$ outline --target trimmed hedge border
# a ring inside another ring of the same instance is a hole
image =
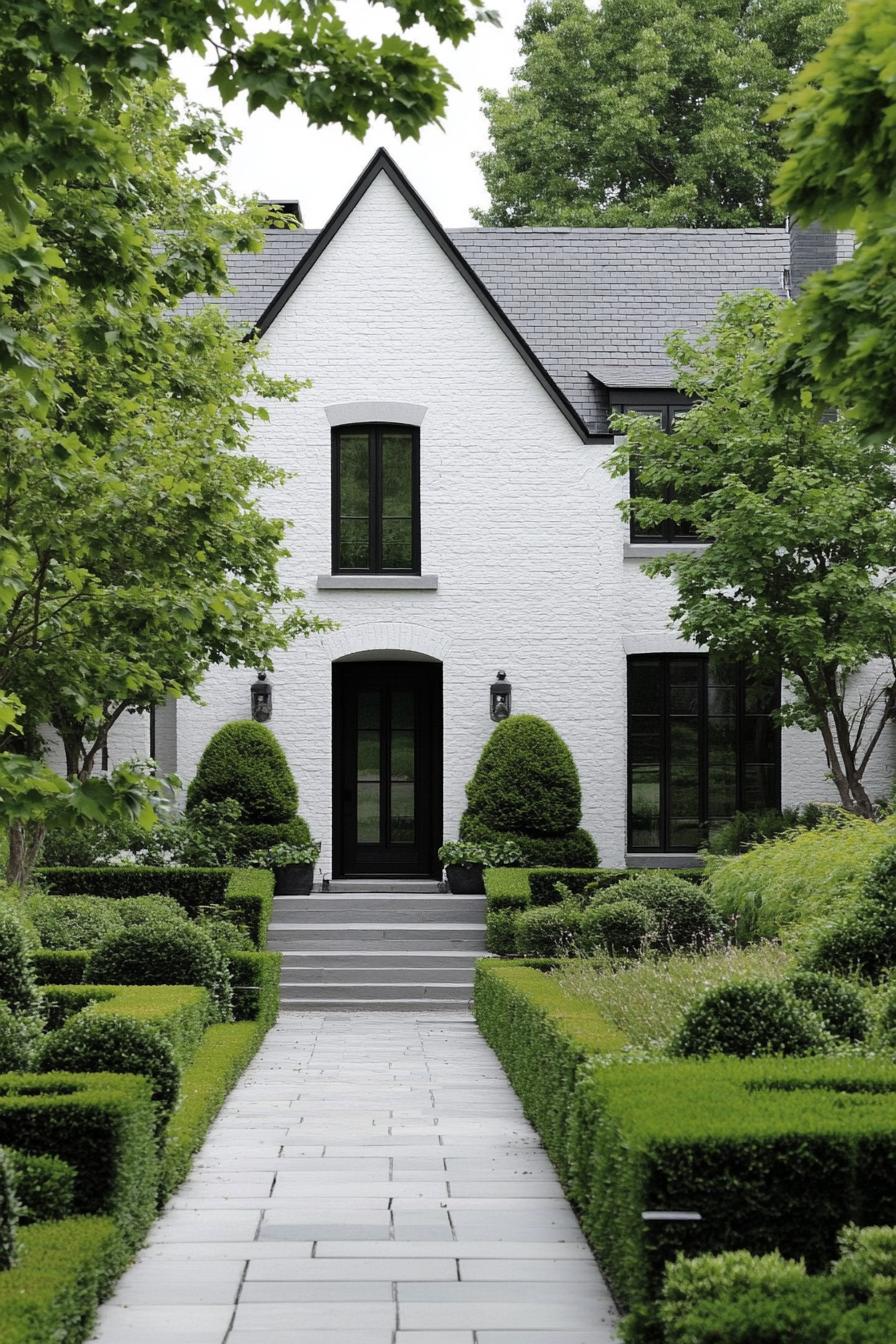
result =
[[[70,951],[35,949],[32,953],[32,959],[38,984],[43,987],[50,986],[58,987],[62,985],[70,986],[82,984],[90,954],[90,950],[76,950]]]
[[[73,1344],[88,1337],[98,1304],[108,1293],[115,1280],[125,1267],[129,1255],[114,1220],[107,1217],[75,1217],[25,1228],[19,1233],[19,1259],[16,1266],[0,1274],[0,1344]]]
[[[233,984],[233,1010],[235,1021],[255,1021],[268,1030],[276,1021],[279,1009],[281,954],[274,952],[238,952],[229,954],[230,971]]]
[[[46,986],[43,991],[54,1011],[63,1021],[80,1011],[131,1017],[155,1028],[170,1042],[179,1065],[184,1066],[191,1060],[200,1044],[212,1012],[211,998],[206,990],[196,986],[160,986],[92,985]]]
[[[224,904],[237,921],[243,924],[257,949],[262,950],[266,947],[268,925],[272,917],[275,877],[270,869],[247,869],[235,868],[231,873],[224,895]]]
[[[552,962],[477,962],[474,998],[476,1019],[484,1037],[496,1053],[522,1103],[524,1111],[538,1131],[563,1183],[568,1180],[568,1133],[571,1102],[580,1065],[593,1054],[620,1050],[629,1043],[623,1034],[596,1014],[592,1003],[572,997],[536,966],[551,967]]]

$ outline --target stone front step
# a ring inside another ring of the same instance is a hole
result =
[[[284,990],[288,987],[339,984],[354,984],[398,986],[412,984],[473,986],[475,972],[475,957],[460,959],[453,966],[435,966],[416,961],[409,965],[386,964],[382,965],[357,964],[340,957],[334,962],[322,960],[297,966],[284,962],[280,985]]]
[[[322,923],[344,924],[387,923],[474,923],[484,926],[485,898],[476,896],[427,895],[417,893],[380,895],[314,894],[303,896],[282,896],[274,899],[273,924],[303,926]]]
[[[337,1001],[349,1002],[361,999],[378,1001],[415,999],[421,1001],[437,1000],[443,1002],[467,1003],[472,998],[472,983],[436,984],[417,982],[397,984],[369,983],[362,981],[347,982],[335,981],[323,984],[291,984],[285,981],[281,985],[281,1002],[285,1004],[294,999],[313,1000],[317,1002]]]
[[[419,924],[311,924],[300,926],[273,923],[269,926],[268,945],[271,950],[337,951],[346,949],[388,945],[397,949],[463,950],[484,951],[484,929],[482,925],[471,923]]]
[[[328,894],[358,894],[363,895],[384,894],[437,895],[440,890],[440,883],[436,881],[392,879],[335,879],[328,882]]]
[[[280,1007],[283,1012],[338,1012],[405,1011],[412,1012],[448,1010],[456,1011],[467,1007],[470,995],[467,990],[465,998],[422,998],[418,997],[388,998],[345,997],[337,1000],[328,1000],[315,997],[281,998]]]

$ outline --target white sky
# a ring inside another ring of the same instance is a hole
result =
[[[443,127],[424,128],[418,141],[401,141],[381,121],[374,124],[363,143],[335,128],[312,129],[296,109],[289,108],[278,118],[263,109],[249,115],[243,98],[229,105],[224,113],[229,123],[240,128],[244,138],[233,154],[227,175],[234,189],[243,194],[257,193],[272,199],[299,199],[307,227],[321,227],[378,147],[387,148],[446,228],[472,223],[470,210],[489,201],[473,153],[488,148],[487,125],[480,109],[479,87],[507,88],[520,57],[515,32],[525,14],[525,0],[491,0],[491,6],[501,14],[502,28],[480,23],[473,37],[456,49],[445,43],[434,49],[459,86],[451,93]],[[186,55],[172,62],[174,74],[186,84],[189,98],[205,105],[221,106],[217,97],[207,86],[207,66],[200,56]],[[388,11],[365,0],[346,0],[341,7],[351,32],[373,35],[388,28]],[[430,30],[422,28],[409,34],[432,48]]]

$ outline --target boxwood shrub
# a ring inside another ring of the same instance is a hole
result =
[[[53,896],[31,897],[26,904],[26,911],[39,936],[42,948],[75,950],[94,947],[107,935],[124,927],[122,916],[115,903],[94,897],[82,896]]]
[[[77,1213],[110,1213],[117,1222],[128,1248],[138,1245],[153,1217],[158,1175],[155,1135],[155,1113],[147,1080],[132,1075],[59,1073],[51,1074],[8,1074],[0,1077],[0,1144],[10,1144],[27,1153],[57,1156],[75,1167],[74,1207]]]
[[[575,895],[583,896],[588,885],[595,880],[598,870],[594,868],[535,868],[528,871],[530,897],[532,905],[543,906],[555,904],[561,899],[556,890],[556,886],[559,882]]]
[[[766,1055],[805,1055],[818,1052],[828,1041],[822,1021],[805,1000],[799,998],[784,984],[757,980],[726,983],[712,988],[687,1008],[672,1044],[672,1053],[687,1057],[706,1057],[716,1054],[734,1055],[742,1058]]]
[[[33,952],[32,957],[36,980],[41,985],[73,985],[82,983],[91,952],[86,950],[70,951],[47,951],[38,949]]]
[[[73,1212],[76,1172],[71,1164],[53,1156],[28,1154],[13,1148],[5,1148],[5,1153],[12,1171],[19,1225],[68,1217]]]
[[[585,911],[582,916],[582,946],[587,949],[601,947],[612,955],[627,957],[640,956],[645,948],[652,928],[650,913],[642,903],[636,900],[621,897],[615,900],[603,902]]]
[[[128,1259],[128,1250],[114,1221],[107,1217],[74,1217],[24,1228],[20,1234],[18,1264],[0,1276],[0,1341],[4,1344],[73,1344],[88,1337],[98,1302],[104,1298]]]
[[[231,1010],[230,980],[225,960],[208,934],[192,923],[172,923],[126,929],[105,939],[91,954],[85,974],[93,982],[99,984],[116,984],[194,985],[206,988],[213,1000],[220,1017],[226,1020]]]
[[[277,1020],[279,1005],[281,954],[273,952],[239,952],[230,954],[229,960],[231,977],[233,985],[233,1013],[236,1021],[253,1020],[267,1029]]]
[[[218,802],[228,798],[238,802],[242,810],[241,821],[251,823],[269,823],[288,822],[295,816],[298,804],[298,791],[284,753],[274,733],[262,724],[248,718],[226,724],[212,735],[203,752],[187,793],[187,811],[203,800]]]
[[[514,949],[517,955],[523,957],[550,957],[574,955],[582,947],[583,925],[583,911],[568,902],[563,904],[530,908],[514,915]]]
[[[43,1019],[34,1012],[16,1014],[0,999],[0,1073],[21,1070],[30,1068],[37,1051],[43,1030]]]
[[[483,875],[486,897],[487,910],[520,909],[527,908],[531,903],[529,876],[532,870],[524,868],[486,868]]]
[[[105,1072],[142,1075],[149,1080],[159,1131],[164,1128],[177,1103],[180,1089],[180,1069],[171,1044],[158,1030],[132,1017],[110,1013],[98,1014],[87,1011],[77,1014],[46,1038],[40,1059],[42,1070],[87,1073]]]
[[[879,1060],[849,1059],[714,1060],[597,1064],[585,1070],[573,1096],[569,1142],[570,1190],[585,1231],[619,1300],[633,1311],[629,1337],[634,1340],[659,1340],[655,1306],[665,1265],[678,1254],[741,1249],[804,1258],[810,1270],[823,1270],[836,1252],[838,1229],[847,1221],[866,1224],[890,1222],[896,1209],[896,1068]],[[643,1211],[679,1210],[700,1212],[701,1222],[644,1222]]]
[[[15,1262],[17,1255],[17,1244],[18,1202],[15,1190],[15,1170],[8,1150],[0,1148],[0,1271],[8,1270]]]
[[[10,909],[0,906],[0,997],[13,1013],[37,1013],[40,1009],[40,996],[30,950],[22,923]]]
[[[786,986],[794,996],[806,1003],[819,1017],[830,1034],[839,1039],[859,1043],[867,1037],[871,1028],[871,1018],[862,995],[854,985],[837,977],[819,972],[799,971],[790,975],[785,982]]]
[[[92,895],[116,899],[143,895],[160,894],[171,896],[191,915],[196,915],[201,905],[222,903],[233,870],[228,868],[151,867],[136,865],[80,868],[48,867],[37,870],[36,876],[51,893],[59,895]]]
[[[497,1055],[521,1101],[526,1114],[539,1133],[562,1180],[568,1176],[568,1133],[569,1117],[578,1068],[590,1055],[621,1050],[627,1043],[624,1036],[595,1012],[593,1005],[566,992],[548,974],[521,963],[481,961],[477,964],[474,995],[475,1017],[484,1037]]]
[[[235,869],[230,876],[225,893],[225,906],[233,919],[245,928],[256,949],[264,949],[267,938],[267,931],[273,909],[274,873],[268,869]]]

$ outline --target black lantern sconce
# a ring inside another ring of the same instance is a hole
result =
[[[250,696],[251,716],[255,721],[266,722],[272,718],[272,688],[267,681],[267,673],[263,670],[258,672],[257,680],[252,684]]]
[[[491,685],[490,696],[490,716],[493,721],[500,722],[508,718],[511,712],[511,697],[512,687],[510,682],[506,680],[506,672],[500,669],[497,673],[497,680]]]

